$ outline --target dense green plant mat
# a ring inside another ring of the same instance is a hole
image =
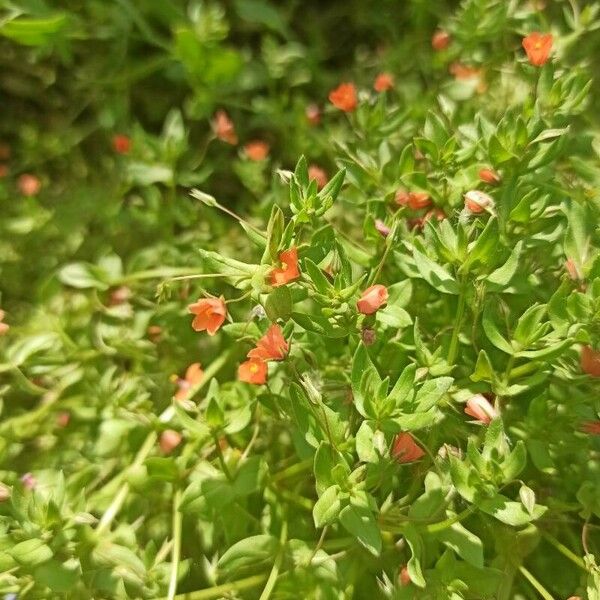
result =
[[[597,115],[600,3],[469,0],[457,2],[276,2],[21,1],[0,4],[0,207],[0,592],[5,599],[219,598],[600,599],[600,133]]]

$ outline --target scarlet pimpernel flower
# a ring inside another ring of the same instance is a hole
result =
[[[268,365],[264,360],[258,359],[250,359],[239,365],[238,372],[238,378],[240,381],[256,385],[266,384],[268,372]]]
[[[247,355],[249,359],[253,359],[266,361],[273,360],[278,361],[284,359],[289,350],[289,345],[283,336],[282,328],[276,324],[272,324],[269,328],[264,336],[257,342],[256,347],[249,351]]]
[[[417,444],[411,434],[407,433],[398,433],[394,439],[391,453],[393,458],[400,463],[404,464],[414,462],[420,459],[425,455],[425,451]]]
[[[387,288],[380,284],[376,284],[363,291],[360,298],[357,303],[357,308],[360,313],[367,315],[373,314],[387,302],[389,294]]]
[[[222,325],[227,315],[227,308],[223,297],[218,298],[203,298],[188,306],[188,311],[196,316],[192,322],[192,328],[196,331],[206,331],[209,335],[213,336]]]
[[[543,66],[549,59],[553,44],[553,37],[551,33],[533,32],[523,38],[522,45],[525,50],[528,59],[531,64],[538,67]]]
[[[189,365],[183,378],[174,377],[174,380],[178,387],[178,389],[174,397],[178,401],[186,400],[190,394],[193,388],[201,382],[204,376],[204,373],[200,364],[201,363],[193,363]]]
[[[329,93],[329,101],[337,108],[345,112],[351,112],[355,110],[358,104],[358,99],[356,89],[353,83],[343,83]]]
[[[300,272],[298,266],[298,252],[296,247],[293,247],[288,250],[283,251],[279,255],[280,266],[273,268],[270,273],[270,279],[271,285],[276,286],[284,285],[300,277]]]

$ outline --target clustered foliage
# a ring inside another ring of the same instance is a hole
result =
[[[0,14],[0,309],[0,591],[6,599],[236,598],[395,599],[600,599],[600,124],[599,115],[600,2],[503,0],[338,2],[91,0],[7,0]]]

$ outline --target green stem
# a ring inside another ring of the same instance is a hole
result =
[[[283,520],[279,543],[279,550],[268,579],[259,600],[268,600],[272,593],[276,583],[283,558],[285,546],[287,541],[287,532],[288,528],[287,521]]]
[[[182,594],[175,596],[174,600],[209,600],[223,597],[234,592],[239,592],[256,587],[263,583],[267,578],[267,574],[261,574],[252,576],[239,580],[223,584],[209,588],[192,592]]]
[[[544,600],[554,600],[553,596],[547,591],[544,587],[524,566],[520,566],[519,570],[521,573],[536,590]]]
[[[215,443],[215,447],[220,465],[222,470],[229,481],[232,481],[232,475],[226,463],[216,432],[213,437]]]
[[[174,495],[173,502],[173,519],[172,523],[173,531],[173,540],[171,561],[170,576],[168,592],[168,600],[174,600],[177,588],[179,566],[181,550],[182,522],[182,514],[179,510],[179,506],[181,499],[181,490],[177,489]]]
[[[537,362],[529,362],[525,364],[514,368],[510,370],[509,377],[510,380],[520,377],[534,371],[539,370],[540,366]]]
[[[454,365],[458,350],[459,336],[462,325],[466,304],[466,296],[464,290],[464,286],[461,286],[458,302],[458,305],[453,327],[452,337],[450,343],[447,361],[449,365]]]
[[[582,569],[587,572],[587,568],[584,561],[572,551],[551,535],[546,532],[542,532],[542,536],[557,550],[571,561]]]
[[[463,520],[471,514],[477,510],[476,505],[472,505],[460,513],[443,521],[427,525],[425,529],[429,533],[433,533],[441,531],[450,527],[454,524],[459,522]]]
[[[276,482],[293,476],[304,472],[310,469],[314,463],[314,459],[308,459],[294,464],[279,472],[274,474],[271,478],[271,482]]]

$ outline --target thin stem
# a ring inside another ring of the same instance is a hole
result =
[[[259,574],[235,581],[223,584],[209,588],[192,592],[177,595],[174,600],[209,600],[217,598],[221,598],[228,594],[239,592],[256,587],[263,583],[267,578],[267,574]]]
[[[520,566],[519,570],[521,573],[536,590],[544,600],[554,600],[553,596],[549,593],[546,589],[524,566]]]
[[[313,459],[308,459],[294,464],[279,472],[274,474],[271,478],[271,482],[276,482],[293,476],[304,472],[310,469],[314,463]]]
[[[471,514],[477,510],[476,505],[472,505],[460,513],[443,521],[435,523],[429,525],[425,528],[428,533],[433,533],[441,531],[448,528],[457,523],[463,520]]]
[[[458,350],[459,336],[462,325],[466,304],[466,296],[464,290],[464,286],[461,286],[458,302],[457,310],[454,322],[452,335],[449,348],[447,361],[449,365],[454,365]]]
[[[215,447],[217,454],[218,459],[222,470],[229,481],[232,481],[232,475],[227,465],[220,445],[219,440],[216,434],[213,434],[213,438],[215,443]]]
[[[268,600],[272,593],[276,583],[283,558],[285,546],[287,541],[287,531],[288,529],[287,520],[283,520],[279,542],[279,550],[268,579],[259,600]]]
[[[587,569],[584,561],[572,551],[551,535],[546,532],[542,532],[542,536],[557,550],[571,561],[582,569],[587,572]]]
[[[173,518],[172,522],[173,534],[173,539],[171,561],[170,576],[168,592],[168,600],[174,600],[177,588],[179,566],[181,550],[182,522],[182,514],[179,510],[179,505],[181,501],[181,491],[178,487],[174,495],[173,502]]]

